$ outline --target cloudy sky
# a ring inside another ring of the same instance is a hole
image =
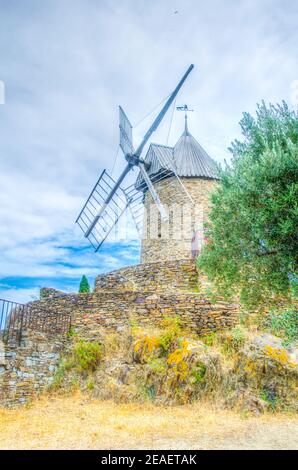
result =
[[[107,168],[116,177],[124,166],[124,159],[117,150],[118,136],[118,105],[122,104],[133,124],[137,123],[172,90],[191,62],[196,66],[177,99],[177,105],[186,103],[195,110],[190,117],[190,130],[212,157],[221,162],[228,157],[227,147],[234,138],[239,137],[239,121],[243,111],[254,112],[256,103],[263,99],[274,103],[284,99],[294,107],[293,84],[298,79],[297,48],[298,3],[291,0],[136,0],[0,0],[0,79],[5,85],[5,103],[0,106],[0,297],[24,302],[38,295],[38,288],[45,285],[67,290],[75,290],[83,273],[93,281],[96,274],[138,262],[139,248],[137,239],[107,244],[100,253],[95,254],[84,241],[73,221],[103,168]],[[152,140],[156,142],[174,144],[182,132],[183,114],[175,112],[169,138],[170,114]],[[134,137],[137,144],[150,121],[149,117],[134,129]]]

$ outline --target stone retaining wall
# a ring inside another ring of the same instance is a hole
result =
[[[196,291],[198,286],[198,274],[196,268],[195,261],[184,259],[180,260],[149,263],[145,263],[120,269],[97,277],[95,283],[95,292],[104,291],[134,291],[155,292],[167,292]],[[206,284],[206,279],[200,275],[200,283]]]
[[[195,263],[191,260],[178,260],[178,261],[142,264],[125,268],[97,277],[93,293],[87,294],[65,294],[52,290],[38,302],[34,302],[41,308],[49,313],[58,312],[72,315],[72,327],[84,337],[89,338],[96,337],[99,331],[118,331],[135,321],[140,324],[153,325],[158,323],[166,316],[179,316],[184,326],[192,329],[198,334],[204,334],[217,330],[233,326],[238,321],[238,306],[234,304],[229,304],[219,299],[213,304],[207,300],[204,291],[206,284],[205,279],[200,276],[199,283]]]
[[[13,406],[25,403],[31,398],[43,390],[53,379],[54,373],[60,358],[60,354],[64,347],[65,339],[47,335],[41,333],[25,331],[23,333],[21,345],[11,340],[8,344],[0,343],[0,406]]]
[[[149,326],[158,325],[165,316],[179,316],[183,326],[201,335],[233,326],[238,322],[238,305],[225,303],[220,298],[214,304],[209,301],[204,293],[204,279],[201,278],[199,283],[194,261],[180,260],[180,261],[161,263],[150,263],[122,269],[97,278],[94,292],[89,294],[65,294],[53,289],[43,289],[41,301],[30,302],[30,306],[45,312],[51,318],[59,314],[63,316],[71,315],[71,327],[84,339],[90,341],[99,339],[107,332],[116,331],[120,332],[134,322],[140,325]],[[5,345],[0,364],[0,404],[8,406],[26,402],[28,398],[42,390],[52,379],[62,351],[65,345],[66,337],[29,332],[23,337],[21,346],[12,343]]]
[[[194,293],[171,293],[129,292],[107,292],[103,291],[89,294],[67,294],[41,301],[42,307],[50,311],[57,311],[72,312],[72,328],[86,339],[95,339],[99,333],[115,331],[120,331],[134,321],[141,325],[156,325],[166,316],[179,316],[183,325],[187,328],[193,329],[197,334],[205,334],[235,325],[238,319],[238,306],[221,301],[213,304],[201,295]]]

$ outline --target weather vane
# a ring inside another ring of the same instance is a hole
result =
[[[184,111],[186,116],[187,116],[187,112],[191,112],[195,111],[193,109],[189,109],[187,104],[183,104],[185,105],[178,106],[175,108],[179,111]]]
[[[175,108],[179,111],[184,111],[185,115],[185,130],[186,134],[188,132],[187,115],[188,112],[192,112],[194,111],[193,109],[189,109],[187,104],[183,104],[185,105],[178,106]]]

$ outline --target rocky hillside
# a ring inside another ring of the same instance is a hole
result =
[[[281,410],[298,410],[298,349],[285,347],[281,339],[269,334],[257,334],[238,326],[231,330],[216,333],[200,338],[181,328],[177,317],[162,320],[158,328],[146,328],[133,325],[120,333],[106,334],[91,342],[83,341],[77,334],[73,335],[70,345],[57,371],[51,387],[52,392],[62,392],[77,388],[89,392],[92,396],[100,398],[113,398],[117,401],[150,401],[167,404],[180,403],[188,403],[200,400],[210,400],[215,401],[228,408],[257,412]]]

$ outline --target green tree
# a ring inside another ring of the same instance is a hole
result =
[[[267,106],[263,103],[257,107],[256,118],[247,113],[243,113],[243,118],[240,123],[244,138],[241,142],[237,140],[231,145],[232,159],[231,163],[220,169],[220,184],[211,197],[211,210],[206,231],[207,241],[198,260],[198,264],[214,283],[217,291],[228,298],[237,293],[244,304],[258,304],[266,299],[292,295],[294,289],[297,289],[298,233],[298,115],[290,110],[285,102],[276,106],[271,105]]]
[[[90,286],[87,278],[84,274],[81,279],[79,289],[79,293],[89,293],[90,291]]]

